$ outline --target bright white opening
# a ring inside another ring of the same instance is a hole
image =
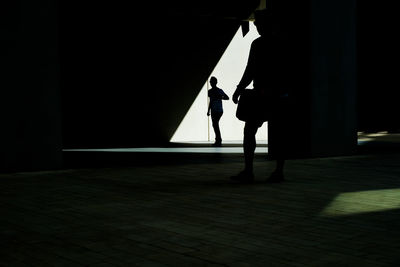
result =
[[[240,27],[204,85],[170,141],[173,142],[213,142],[215,138],[214,132],[211,123],[211,117],[207,117],[208,97],[207,92],[209,88],[208,83],[210,77],[215,76],[218,80],[217,86],[223,90],[231,98],[241,78],[247,63],[250,48],[252,41],[259,37],[259,35],[254,24],[250,21],[250,30],[243,38]],[[236,106],[231,99],[223,102],[224,113],[220,121],[220,126],[223,143],[229,142],[242,143],[244,123],[238,120],[235,115],[236,111]],[[263,143],[267,142],[267,123],[265,123],[258,131],[256,137],[257,141]],[[249,88],[253,87],[250,84]]]

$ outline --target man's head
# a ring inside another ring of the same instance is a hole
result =
[[[272,13],[272,12],[267,9],[262,9],[264,10],[256,10],[254,14],[255,16],[255,21],[254,23],[257,28],[257,30],[261,36],[266,35],[273,32],[277,30],[277,22]]]
[[[212,87],[216,86],[217,82],[217,78],[213,76],[210,78],[210,83]]]

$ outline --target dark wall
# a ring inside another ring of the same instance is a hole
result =
[[[58,12],[57,1],[38,0],[40,1],[3,1],[0,5],[0,21],[1,33],[0,37],[2,46],[1,54],[0,105],[1,128],[0,133],[0,171],[51,169],[61,167],[61,122],[59,81],[58,42]]]
[[[167,144],[214,67],[235,33],[240,23],[238,19],[248,17],[259,1],[218,2],[206,1],[190,6],[170,3],[166,6],[157,5],[134,8],[124,2],[109,4],[69,1],[62,4],[61,49],[64,134],[64,147],[120,147],[158,145]]]
[[[400,57],[399,54],[400,41],[397,35],[399,20],[398,12],[393,3],[378,3],[367,1],[358,1],[358,35],[358,69],[359,91],[358,108],[359,120],[358,129],[364,131],[381,131],[385,130],[394,131],[400,131],[400,110],[398,107],[398,91],[400,87],[400,82],[398,78]]]

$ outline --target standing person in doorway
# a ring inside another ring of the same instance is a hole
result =
[[[229,97],[225,94],[223,90],[217,87],[217,78],[213,76],[213,77],[210,78],[210,82],[211,88],[208,92],[208,96],[210,99],[207,114],[209,117],[211,113],[212,124],[215,134],[215,141],[214,146],[221,146],[222,144],[222,139],[219,124],[219,122],[223,114],[223,109],[222,100],[229,100]]]
[[[244,92],[246,87],[253,81],[254,88],[252,92],[255,94],[253,106],[257,106],[258,113],[245,121],[243,144],[245,167],[238,175],[230,177],[232,180],[245,183],[250,183],[254,181],[253,166],[253,162],[256,145],[256,140],[255,136],[259,127],[261,127],[265,121],[269,121],[268,154],[278,162],[275,170],[267,180],[269,182],[280,182],[284,181],[283,170],[286,152],[285,141],[287,130],[288,101],[290,84],[292,80],[288,73],[290,66],[290,49],[280,26],[277,22],[276,17],[268,10],[259,10],[255,12],[255,24],[260,35],[260,37],[253,41],[251,47],[247,65],[243,75],[232,97],[233,102],[237,104],[240,96]]]

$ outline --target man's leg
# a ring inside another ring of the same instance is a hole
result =
[[[285,180],[284,177],[284,171],[285,155],[283,151],[280,151],[276,153],[276,168],[267,180],[267,182],[276,183],[282,182]]]
[[[222,140],[221,135],[219,124],[220,118],[222,117],[222,113],[215,113],[217,114],[212,114],[212,123],[215,134],[215,138],[216,144],[221,144]]]
[[[251,122],[246,122],[245,125],[244,130],[243,147],[245,162],[245,171],[252,174],[253,172],[253,166],[254,156],[256,145],[256,134],[259,127],[259,123]]]
[[[269,125],[270,129],[269,134],[269,142],[268,146],[273,155],[276,160],[276,167],[274,171],[271,175],[267,180],[267,182],[271,182],[275,183],[284,181],[284,169],[285,159],[287,158],[288,148],[288,139],[287,141],[289,131],[288,126],[288,120],[286,114],[286,109],[282,109],[275,117],[269,121]]]
[[[276,172],[283,175],[284,165],[285,161],[284,157],[278,157],[276,161],[276,167],[275,172]]]
[[[262,122],[246,122],[245,125],[244,130],[243,147],[245,163],[245,169],[237,175],[230,178],[233,180],[246,183],[251,183],[254,179],[253,168],[253,164],[254,156],[256,145],[256,140],[255,136],[259,127],[262,125]]]

